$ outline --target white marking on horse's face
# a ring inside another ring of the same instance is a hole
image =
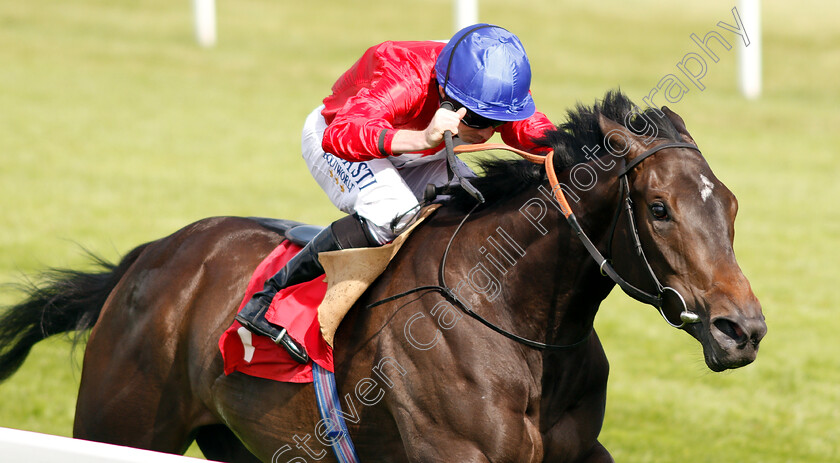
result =
[[[700,174],[701,186],[700,193],[702,198],[705,203],[710,195],[711,195],[714,188],[714,184],[706,177],[702,174]]]

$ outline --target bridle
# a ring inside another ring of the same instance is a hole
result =
[[[695,313],[688,310],[685,299],[677,290],[669,286],[664,286],[656,276],[644,252],[639,235],[629,188],[628,174],[646,159],[661,150],[672,148],[686,148],[700,151],[695,144],[680,142],[667,142],[653,146],[627,163],[618,175],[620,186],[620,200],[611,226],[608,250],[610,252],[613,238],[622,208],[622,202],[627,215],[629,226],[637,253],[644,263],[650,278],[657,288],[656,293],[647,292],[629,283],[616,272],[608,258],[604,257],[583,230],[571,209],[555,173],[553,161],[553,150],[544,156],[535,155],[501,144],[467,145],[460,146],[455,149],[456,153],[501,149],[511,151],[531,162],[544,165],[551,189],[563,215],[591,256],[598,264],[601,274],[608,277],[632,298],[655,307],[668,324],[679,329],[686,325],[700,322],[700,317]],[[675,324],[665,315],[663,306],[664,296],[669,292],[674,294],[680,302],[683,309],[680,314],[680,324]]]
[[[553,161],[554,150],[544,156],[532,154],[503,144],[490,144],[462,145],[451,149],[451,143],[447,143],[447,154],[450,164],[454,163],[454,154],[492,150],[505,150],[513,152],[531,162],[544,165],[551,189],[562,213],[572,229],[591,256],[598,264],[601,274],[608,277],[631,297],[639,301],[656,307],[665,321],[674,328],[682,328],[686,325],[700,322],[700,317],[695,313],[688,310],[685,300],[676,289],[662,285],[651,267],[642,247],[634,215],[627,176],[637,166],[643,161],[659,151],[670,148],[688,148],[701,152],[694,144],[679,142],[666,142],[652,147],[627,163],[619,174],[620,190],[621,199],[612,222],[609,238],[609,249],[616,230],[623,203],[636,249],[657,289],[657,293],[649,293],[629,283],[616,272],[609,260],[603,256],[584,231],[571,209],[555,173]],[[439,267],[439,285],[425,285],[391,296],[368,305],[367,309],[419,292],[439,292],[465,313],[503,336],[529,347],[541,350],[561,350],[573,348],[584,344],[589,338],[591,330],[582,339],[570,344],[549,344],[528,339],[510,332],[488,321],[470,309],[446,283],[444,270],[447,256],[455,237],[471,214],[484,201],[479,201],[462,220],[450,238]],[[683,307],[679,324],[672,323],[665,314],[663,306],[664,297],[669,291],[676,295]]]
[[[681,142],[666,142],[652,147],[636,157],[630,162],[626,164],[618,176],[620,185],[620,202],[613,220],[609,236],[609,243],[606,252],[611,252],[613,239],[622,208],[621,205],[623,201],[634,246],[637,253],[643,262],[651,281],[655,284],[657,290],[656,294],[649,293],[634,286],[619,276],[610,263],[610,259],[605,258],[601,255],[578,225],[572,225],[581,240],[594,259],[600,262],[599,267],[602,274],[610,277],[628,295],[639,301],[656,307],[665,321],[671,326],[679,329],[686,325],[700,322],[700,317],[695,313],[688,310],[686,302],[682,295],[675,289],[669,286],[664,286],[656,276],[644,252],[636,223],[630,191],[628,174],[646,159],[661,150],[671,148],[687,148],[701,152],[694,144]],[[665,315],[663,305],[664,297],[669,291],[679,299],[683,309],[680,313],[680,324],[675,324]],[[570,224],[577,221],[569,208],[566,217]],[[555,197],[563,194],[561,188],[552,186],[555,192]],[[547,172],[551,172],[550,176],[554,174],[553,164],[546,166]],[[551,161],[547,157],[546,164]]]

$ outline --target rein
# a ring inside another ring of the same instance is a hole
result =
[[[700,322],[699,316],[688,310],[685,300],[676,289],[661,284],[644,253],[636,224],[627,176],[636,167],[646,159],[659,151],[670,148],[687,148],[701,152],[694,144],[679,142],[669,142],[654,146],[627,163],[619,174],[621,199],[612,223],[609,240],[611,249],[612,240],[622,208],[623,202],[637,252],[644,263],[650,278],[656,286],[657,293],[650,293],[634,286],[619,275],[586,234],[572,211],[563,191],[554,169],[553,158],[554,150],[544,156],[532,154],[503,144],[490,144],[462,145],[448,151],[451,155],[491,150],[504,150],[512,152],[533,163],[544,165],[551,189],[563,215],[590,255],[598,264],[601,274],[608,277],[628,295],[639,301],[656,307],[665,321],[674,328],[682,328],[686,325]],[[463,312],[503,336],[529,347],[541,350],[560,350],[573,348],[581,345],[589,339],[592,330],[580,340],[573,343],[564,345],[543,343],[525,338],[510,332],[488,321],[470,309],[445,282],[445,265],[448,254],[455,237],[472,213],[484,201],[479,201],[465,216],[452,234],[444,252],[439,269],[439,285],[424,285],[386,298],[368,305],[368,309],[399,299],[410,294],[422,291],[440,293]],[[664,297],[669,291],[676,295],[683,307],[679,324],[672,323],[664,313],[663,302]]]
[[[657,293],[653,294],[640,289],[623,279],[614,269],[608,259],[604,257],[582,229],[564,194],[554,169],[553,159],[554,151],[549,152],[544,158],[530,154],[524,156],[521,151],[499,144],[487,144],[483,148],[473,147],[469,151],[477,151],[481,149],[505,149],[516,153],[532,162],[544,164],[551,189],[563,215],[593,259],[598,263],[601,274],[607,276],[629,296],[639,301],[656,307],[665,321],[674,328],[682,328],[687,324],[700,322],[699,316],[688,310],[685,300],[676,289],[662,285],[656,276],[643,250],[637,228],[630,193],[628,174],[646,159],[661,150],[671,148],[687,148],[701,152],[694,144],[681,142],[669,142],[657,145],[644,152],[625,165],[619,175],[622,200],[624,204],[637,253],[643,261],[651,279],[657,287]],[[677,296],[683,308],[680,314],[680,323],[676,324],[670,321],[664,312],[663,298],[669,291]],[[610,248],[621,210],[620,203],[612,223],[610,235]]]
[[[437,291],[464,313],[483,324],[492,330],[512,340],[529,347],[540,350],[560,350],[569,349],[580,346],[588,340],[593,330],[590,330],[582,339],[570,344],[549,344],[525,338],[508,331],[492,323],[470,309],[446,283],[445,278],[445,264],[454,239],[470,216],[481,203],[477,203],[464,217],[454,231],[445,249],[439,268],[439,285],[430,285],[420,286],[375,302],[365,307],[369,309],[393,301],[414,293],[423,291],[430,292]]]

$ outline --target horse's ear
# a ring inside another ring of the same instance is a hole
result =
[[[640,143],[637,136],[622,125],[610,119],[599,113],[598,117],[600,130],[604,136],[604,143],[609,150],[614,155],[619,156],[623,155],[628,157],[628,160],[635,156],[640,150]]]
[[[696,146],[697,144],[688,132],[686,128],[685,124],[682,118],[677,114],[670,110],[667,106],[663,106],[661,110],[672,123],[680,135],[683,141],[694,144]]]

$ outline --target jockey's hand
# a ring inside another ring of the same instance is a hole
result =
[[[456,113],[447,109],[439,108],[436,112],[427,128],[423,130],[407,130],[405,129],[397,130],[391,142],[391,151],[396,154],[411,152],[421,151],[439,146],[443,141],[445,131],[450,130],[455,137],[459,132],[459,125],[461,120],[466,114],[466,108],[461,108]]]
[[[455,112],[443,108],[439,108],[428,126],[424,131],[425,140],[429,148],[438,146],[443,141],[445,131],[450,130],[453,136],[458,135],[459,125],[461,120],[466,114],[467,109],[463,107]]]

